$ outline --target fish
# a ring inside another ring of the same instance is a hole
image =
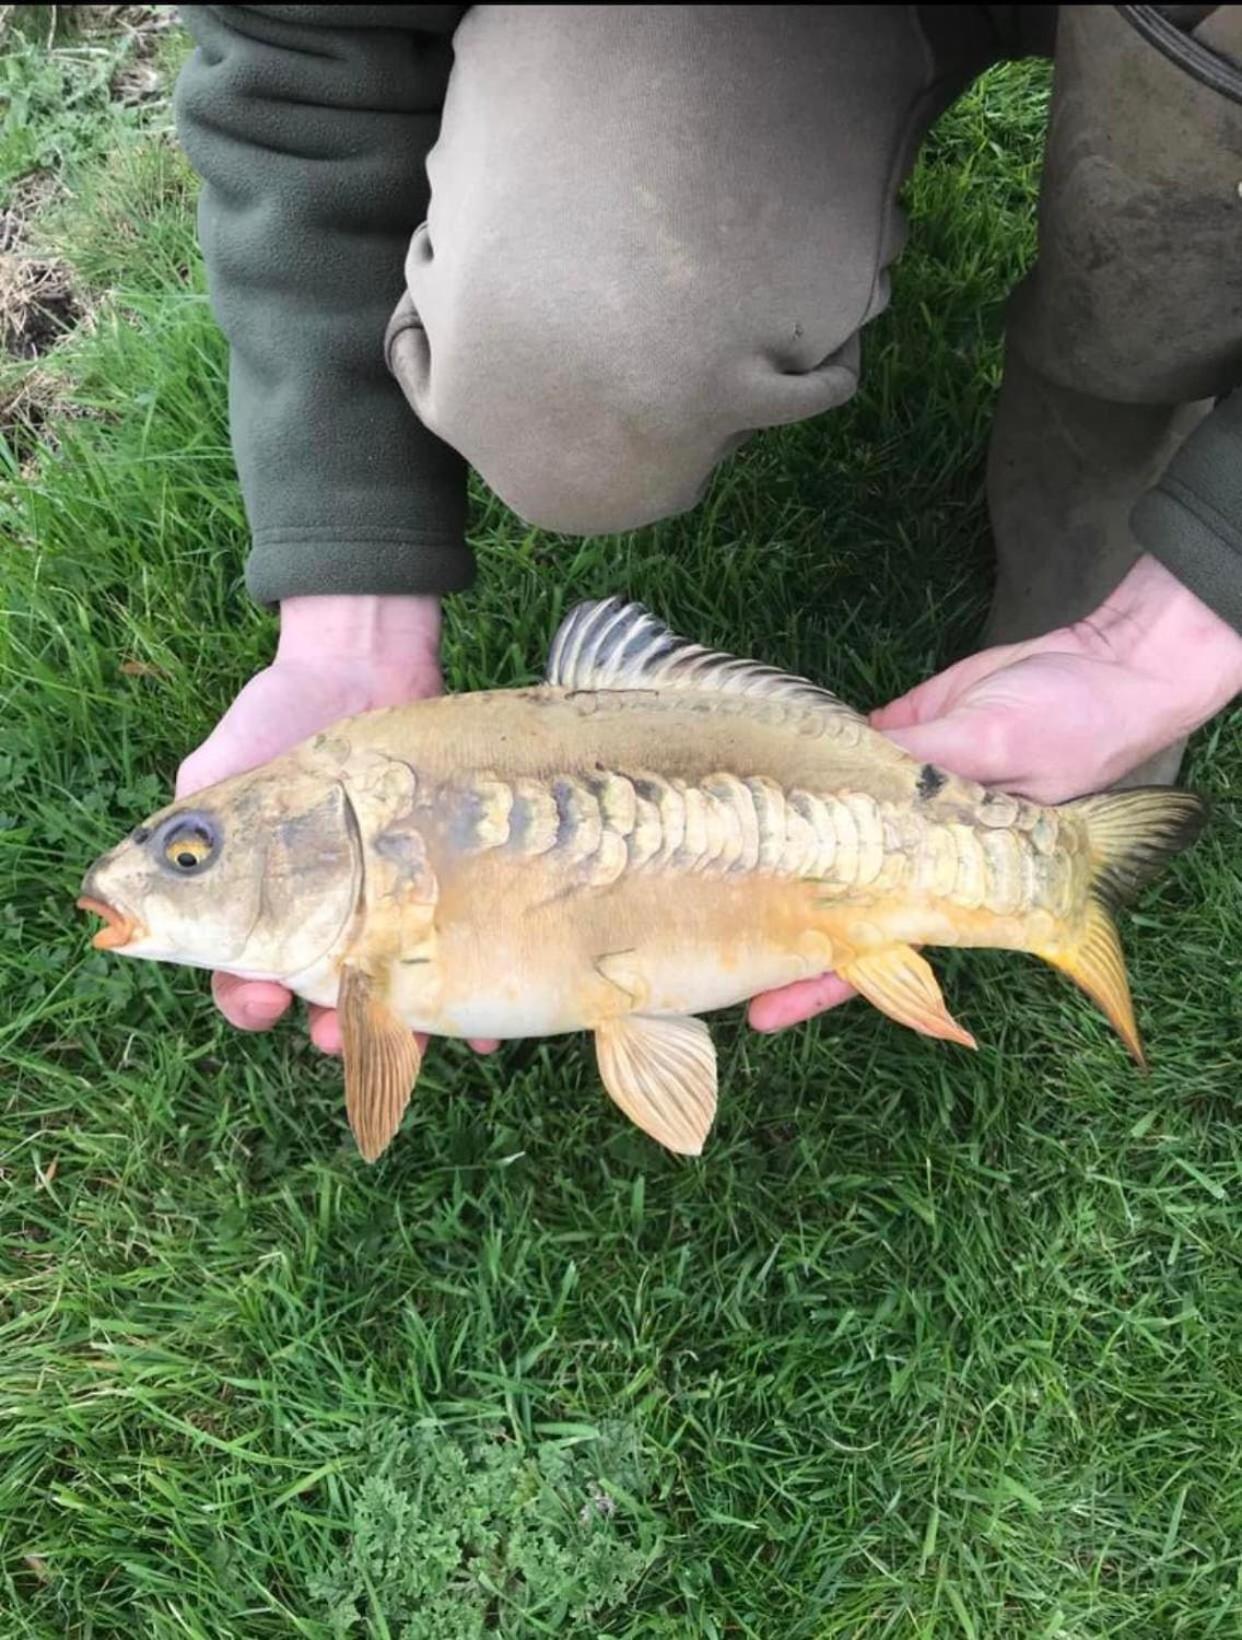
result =
[[[116,954],[277,981],[309,1002],[339,1009],[347,1118],[362,1157],[374,1162],[398,1133],[420,1070],[419,1034],[506,1039],[592,1032],[602,1087],[637,1127],[675,1154],[700,1155],[716,1118],[719,1079],[712,1037],[701,1016],[830,969],[900,1025],[969,1049],[976,1038],[950,1014],[924,947],[989,947],[1035,954],[1077,983],[1102,1009],[1140,1066],[1144,1063],[1115,916],[1203,827],[1202,797],[1170,786],[1109,791],[1050,807],[989,788],[911,756],[815,681],[680,638],[641,604],[614,598],[578,604],[558,627],[540,685],[446,695],[345,718],[269,762],[160,809],[88,869],[78,905],[104,919],[93,945]]]

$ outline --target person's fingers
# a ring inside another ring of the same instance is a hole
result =
[[[1000,645],[968,656],[920,683],[906,693],[869,714],[870,726],[885,733],[919,724],[925,724],[943,718],[956,709],[967,692],[994,674],[1018,663],[1041,646],[1034,640],[1022,644]]]
[[[180,764],[175,779],[174,796],[177,801],[213,783],[214,769],[209,759],[203,757],[201,749],[191,754]]]
[[[902,696],[869,713],[868,718],[871,727],[887,734],[893,729],[903,728],[919,722],[924,710],[923,703],[926,685],[919,685]]]
[[[267,981],[244,980],[225,973],[212,973],[212,993],[216,1004],[226,1019],[236,1028],[248,1031],[261,1031],[271,1028],[288,1009],[292,1001],[292,994],[279,984]]]
[[[850,999],[858,993],[834,973],[829,972],[809,980],[799,981],[775,990],[759,994],[749,1003],[748,1020],[752,1028],[761,1032],[775,1032],[803,1022]]]
[[[205,741],[182,760],[175,777],[174,798],[180,800],[254,766],[255,752],[237,744],[236,738],[227,729],[227,715]]]
[[[342,1051],[342,1038],[337,1010],[310,1004],[309,1011],[311,1041],[324,1053],[338,1057]],[[499,1047],[499,1043],[486,1039],[470,1042],[476,1052],[490,1053]],[[429,1038],[427,1033],[414,1033],[421,1053],[426,1054]]]
[[[995,714],[964,710],[930,722],[884,730],[886,735],[913,757],[924,763],[933,763],[964,778],[987,784],[1001,784],[1016,776],[1009,739]]]
[[[338,1056],[342,1053],[342,1038],[337,1010],[312,1004],[308,1007],[309,1021],[309,1032],[312,1043],[323,1053]]]
[[[477,1053],[483,1055],[494,1053],[501,1047],[498,1039],[468,1039],[470,1047]]]

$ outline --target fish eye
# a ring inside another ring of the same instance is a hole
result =
[[[163,837],[160,844],[164,862],[180,874],[187,875],[198,872],[212,860],[217,850],[217,837],[215,829],[204,816],[183,816],[174,821]]]

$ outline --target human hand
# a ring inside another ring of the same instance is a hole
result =
[[[280,639],[274,661],[246,684],[211,735],[180,765],[175,786],[179,798],[265,762],[342,717],[438,694],[442,688],[439,662],[440,608],[435,598],[346,596],[289,598],[282,603]],[[269,1030],[292,1004],[292,993],[277,983],[213,973],[212,994],[224,1017],[239,1030]],[[325,1053],[340,1054],[341,1036],[336,1010],[310,1006],[310,1039]],[[491,1052],[499,1044],[478,1039],[471,1044],[478,1052]]]
[[[1242,689],[1242,637],[1154,559],[1144,556],[1092,617],[1027,642],[995,647],[965,659],[872,714],[870,722],[914,756],[980,782],[1051,805],[1103,789],[1206,722]],[[772,1031],[799,1023],[855,994],[836,975],[828,974],[760,995],[750,1003],[749,1022],[757,1030]]]

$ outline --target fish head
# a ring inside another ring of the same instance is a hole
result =
[[[94,936],[94,947],[140,958],[215,969],[257,978],[289,979],[321,961],[348,930],[359,902],[364,864],[356,819],[344,783],[287,757],[216,785],[156,812],[92,865],[83,882],[79,906],[104,918],[107,925]]]

